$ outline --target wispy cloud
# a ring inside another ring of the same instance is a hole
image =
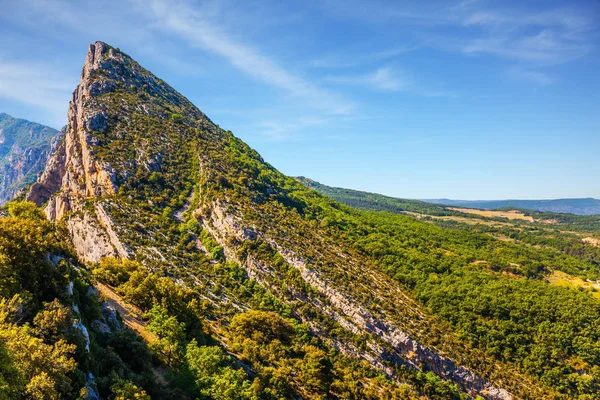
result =
[[[18,102],[43,109],[50,112],[55,116],[53,123],[61,127],[66,121],[66,112],[71,93],[76,84],[76,80],[64,77],[60,72],[45,65],[31,63],[0,60],[0,96]]]
[[[366,76],[366,83],[379,90],[386,91],[396,91],[405,90],[413,85],[412,81],[406,77],[390,68],[384,67],[385,68],[380,68],[374,72]]]
[[[525,68],[521,67],[511,67],[507,72],[508,75],[514,79],[526,81],[534,83],[541,85],[550,85],[558,81],[554,77],[546,73],[540,71],[534,70],[529,70]]]
[[[588,37],[589,24],[585,18],[575,15],[558,15],[554,13],[546,13],[516,17],[488,12],[484,13],[479,12],[470,15],[465,18],[465,26],[477,26],[483,29],[482,37],[471,40],[462,49],[467,54],[481,54],[485,53],[524,62],[548,65],[565,63],[584,56],[591,51],[592,45]]]
[[[326,77],[325,80],[331,83],[365,87],[372,90],[388,92],[393,92],[402,91],[414,87],[414,82],[404,73],[396,70],[390,67],[382,67],[370,73],[359,75],[333,76]]]
[[[357,75],[332,75],[324,78],[326,82],[335,84],[353,86],[365,88],[377,92],[404,92],[420,96],[434,98],[444,97],[445,98],[453,98],[458,97],[458,93],[429,86],[420,82],[411,74],[399,69],[387,66],[381,67],[371,72]]]
[[[478,55],[495,57],[506,60],[506,71],[512,70],[516,62],[521,70],[537,75],[540,79],[528,79],[535,83],[548,84],[555,80],[541,78],[548,75],[535,70],[543,67],[562,64],[584,57],[591,52],[598,40],[599,27],[593,15],[598,9],[589,10],[585,7],[565,7],[530,10],[525,3],[518,10],[513,6],[498,5],[493,8],[485,2],[468,0],[455,3],[415,2],[403,2],[399,4],[383,3],[375,1],[369,4],[369,11],[365,11],[365,6],[358,3],[347,4],[336,0],[328,0],[328,9],[340,17],[350,18],[377,25],[401,23],[411,27],[421,41],[422,46],[437,47],[447,51],[457,52],[470,56]],[[510,76],[517,76],[511,72]]]
[[[279,141],[288,140],[297,134],[299,131],[309,129],[314,127],[326,125],[329,122],[330,118],[325,118],[308,116],[298,118],[293,121],[285,120],[286,121],[276,120],[267,120],[257,124],[257,130],[263,137],[270,141]]]
[[[309,66],[316,68],[329,68],[333,69],[338,68],[347,68],[354,67],[366,64],[371,64],[387,60],[395,57],[418,49],[421,46],[415,45],[405,45],[374,52],[354,54],[332,54],[317,58],[309,62]]]
[[[294,97],[306,100],[312,104],[334,114],[346,114],[353,108],[352,104],[340,95],[319,87],[307,80],[288,71],[273,59],[254,48],[233,39],[221,28],[208,19],[204,18],[204,14],[192,7],[186,2],[179,2],[175,4],[161,0],[153,0],[150,4],[150,8],[156,20],[156,26],[178,35],[187,41],[191,46],[201,48],[226,58],[233,66],[256,79],[283,90]]]

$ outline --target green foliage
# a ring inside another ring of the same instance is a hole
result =
[[[98,279],[112,286],[116,287],[128,281],[132,273],[142,268],[142,267],[138,262],[126,259],[119,259],[111,257],[104,257],[92,270],[93,275]]]
[[[171,115],[171,120],[177,122],[179,122],[183,121],[184,118],[182,114],[176,113],[175,113]]]
[[[248,339],[260,345],[266,344],[276,340],[283,343],[289,343],[292,336],[295,332],[293,327],[288,320],[273,312],[250,310],[248,312],[236,315],[231,321],[229,329],[230,334],[237,338],[244,340]]]
[[[185,356],[187,367],[193,378],[196,386],[201,395],[215,399],[230,400],[252,399],[255,397],[252,390],[247,376],[244,371],[232,367],[231,357],[230,359],[221,348],[214,346],[198,346],[196,342],[192,341],[187,346]]]
[[[185,324],[178,322],[176,318],[168,315],[167,310],[163,307],[156,305],[148,312],[150,323],[148,327],[150,331],[154,333],[158,336],[158,340],[151,343],[151,347],[164,361],[167,365],[173,368],[177,368],[182,361],[183,355],[183,350],[182,346],[186,338],[185,328]]]
[[[86,377],[91,371],[97,379],[99,389],[104,399],[108,396],[112,385],[125,377],[139,386],[142,380],[147,387],[148,381],[141,378],[151,367],[149,350],[131,330],[107,333],[100,333],[91,328],[91,322],[102,317],[98,298],[90,288],[89,278],[85,271],[77,267],[69,246],[64,241],[65,235],[61,228],[46,220],[40,210],[35,208],[32,203],[12,203],[6,206],[10,216],[0,219],[0,273],[4,275],[0,280],[0,399],[75,399],[85,390]],[[129,263],[110,260],[103,266],[120,279],[131,269]],[[75,321],[87,325],[91,342],[90,351],[85,350],[86,344],[82,335],[74,326]],[[72,285],[72,295],[67,292],[68,282]]]
[[[71,310],[67,307],[63,305],[56,299],[49,303],[44,303],[43,309],[37,313],[33,320],[33,325],[35,326],[37,334],[43,338],[47,342],[51,342],[53,343],[64,337],[71,328],[72,324],[72,319]]]
[[[114,400],[151,400],[151,397],[141,388],[140,388],[130,381],[118,381],[111,389]]]
[[[223,251],[223,247],[218,244],[210,234],[208,231],[203,229],[198,236],[208,251],[211,257],[216,260],[223,260],[224,256]]]
[[[66,342],[62,339],[51,345],[45,343],[34,335],[32,329],[27,326],[20,326],[7,320],[0,324],[0,343],[2,343],[12,362],[13,368],[8,368],[18,371],[17,377],[9,378],[16,386],[10,388],[11,392],[19,395],[11,398],[19,398],[24,395],[29,396],[34,399],[43,399],[58,398],[58,393],[68,393],[71,389],[71,380],[68,374],[75,370],[77,364],[72,356],[76,347]]]
[[[20,218],[40,222],[47,220],[42,210],[36,206],[36,204],[32,202],[22,202],[12,201],[5,204],[3,208],[6,210],[11,217]]]
[[[9,297],[17,293],[21,294],[23,298],[31,297],[34,304],[38,304],[42,301],[50,301],[54,299],[56,293],[61,293],[67,282],[63,275],[66,271],[66,267],[63,263],[54,267],[48,259],[48,254],[64,254],[67,250],[66,245],[61,242],[60,235],[51,223],[44,219],[39,219],[39,213],[31,209],[30,204],[21,205],[12,203],[10,209],[18,215],[24,215],[24,217],[17,216],[0,219],[0,296]]]

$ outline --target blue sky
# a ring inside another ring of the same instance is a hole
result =
[[[0,0],[0,111],[57,127],[65,125],[68,102],[79,77],[88,44],[99,39],[123,50],[190,99],[215,122],[245,140],[277,168],[289,175],[304,175],[327,184],[377,192],[405,198],[522,199],[570,197],[600,197],[600,4],[596,1],[445,1],[437,2],[329,0],[321,1],[138,0],[86,1]]]

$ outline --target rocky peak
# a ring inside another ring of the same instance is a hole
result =
[[[78,237],[74,233],[74,242],[82,244],[77,252],[86,260],[96,260],[103,256],[117,255],[123,247],[120,243],[113,243],[105,228],[110,225],[110,221],[99,221],[97,217],[84,210],[85,200],[114,194],[117,188],[114,169],[107,163],[97,158],[94,153],[94,146],[97,141],[93,132],[105,130],[108,125],[108,113],[103,105],[95,101],[96,96],[116,90],[119,82],[124,82],[126,74],[119,72],[125,71],[124,64],[125,56],[117,50],[101,42],[96,42],[89,47],[81,76],[81,80],[74,92],[68,108],[68,122],[64,138],[46,165],[45,169],[27,194],[27,199],[41,205],[45,204],[45,211],[50,220],[58,220],[69,214],[67,224],[73,229],[77,228],[86,237]]]
[[[86,56],[86,60],[83,68],[81,76],[81,80],[83,81],[91,75],[91,72],[97,69],[102,68],[101,63],[108,58],[122,58],[112,48],[105,43],[100,41],[98,41],[90,45]]]
[[[78,254],[88,261],[97,261],[100,257],[116,255],[128,256],[127,247],[121,244],[116,233],[111,230],[111,218],[103,209],[105,203],[87,207],[96,200],[114,196],[121,185],[136,177],[148,175],[153,172],[162,172],[166,154],[181,150],[183,142],[175,146],[174,141],[186,140],[179,135],[189,134],[191,125],[207,132],[217,132],[217,127],[187,99],[120,50],[98,40],[89,46],[82,71],[80,82],[73,93],[68,110],[68,124],[64,138],[47,164],[45,169],[27,195],[27,199],[45,207],[46,214],[52,220],[67,218],[67,223],[84,233],[78,236],[74,232],[74,241],[80,244]],[[177,137],[166,138],[164,132],[171,129],[176,118],[178,123],[173,132]],[[148,127],[166,125],[166,130],[150,133]]]

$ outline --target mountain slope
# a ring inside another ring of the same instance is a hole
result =
[[[69,108],[69,123],[64,139],[37,183],[32,186],[28,198],[45,207],[46,216],[66,224],[78,255],[125,294],[149,310],[155,302],[181,317],[201,312],[214,335],[244,363],[263,395],[284,381],[301,397],[387,398],[420,395],[435,398],[459,398],[479,396],[490,399],[527,398],[566,398],[597,393],[599,348],[594,347],[600,315],[597,301],[586,293],[551,287],[541,279],[553,269],[565,268],[597,275],[599,269],[592,262],[537,248],[524,247],[480,235],[442,229],[403,215],[361,212],[329,199],[280,173],[234,135],[216,126],[186,99],[119,50],[98,41],[90,46],[80,82]],[[132,258],[141,263],[146,270],[120,271],[125,279],[111,277],[113,268],[94,267],[108,257]],[[277,334],[260,331],[278,314],[297,322],[282,322]],[[170,301],[168,294],[180,290],[190,294],[183,303]],[[305,326],[307,331],[290,339],[289,324]],[[314,364],[319,359],[317,372],[298,373],[297,366]],[[166,286],[155,295],[146,285],[157,280]],[[243,314],[248,308],[278,312],[274,314]],[[297,344],[302,350],[288,350]]]
[[[316,334],[346,353],[370,360],[375,367],[382,369],[391,377],[398,376],[400,364],[415,368],[424,363],[444,378],[453,380],[470,392],[490,393],[490,398],[506,398],[508,394],[411,338],[402,328],[417,332],[429,324],[423,310],[387,277],[374,269],[365,271],[367,261],[348,254],[348,250],[332,245],[331,238],[319,234],[306,237],[314,223],[307,215],[316,204],[305,203],[298,197],[306,191],[301,185],[265,164],[259,156],[231,134],[219,128],[183,97],[121,52],[100,42],[90,46],[81,80],[69,108],[69,123],[65,137],[40,179],[31,189],[29,199],[45,205],[46,214],[53,220],[62,219],[69,228],[76,251],[85,261],[96,262],[107,256],[131,257],[141,261],[147,268],[185,279],[197,268],[203,246],[194,246],[193,233],[181,228],[179,220],[184,216],[186,224],[194,220],[223,247],[226,259],[239,263],[250,277],[293,307],[296,316],[310,325]],[[386,306],[370,304],[357,299],[368,293]],[[353,341],[363,335],[375,335],[366,341],[366,347],[357,348]],[[352,284],[339,280],[339,273],[354,275],[357,279]],[[400,303],[405,305],[402,316],[393,315]],[[329,319],[330,329],[322,325]],[[373,286],[381,289],[373,294]],[[388,296],[395,292],[394,301]],[[413,323],[422,320],[419,327]]]
[[[119,386],[130,386],[144,380],[151,367],[150,353],[143,340],[122,329],[114,309],[104,302],[91,285],[90,276],[78,263],[63,229],[58,225],[49,222],[34,204],[9,202],[2,210],[6,213],[0,217],[0,326],[0,397],[8,400],[27,399],[98,399],[100,394],[105,398],[118,396],[122,390]],[[157,389],[157,385],[148,385],[148,389]]]
[[[37,174],[43,170],[46,162],[64,132],[60,132],[48,127],[21,119],[14,118],[4,113],[0,113],[0,204],[3,204],[9,200],[22,188],[34,182],[37,178]]]

